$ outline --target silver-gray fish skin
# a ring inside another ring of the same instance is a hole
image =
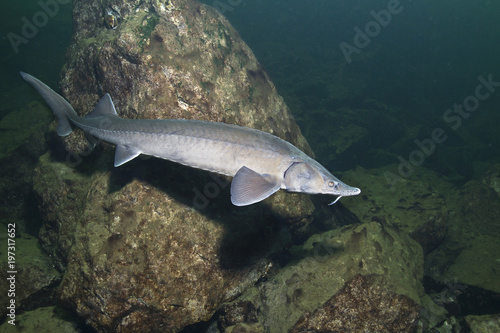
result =
[[[244,206],[263,200],[280,189],[311,194],[330,194],[339,196],[332,204],[336,202],[340,197],[356,195],[361,191],[357,188],[348,186],[339,180],[316,161],[291,144],[271,134],[250,128],[221,123],[192,120],[136,120],[119,118],[110,97],[107,93],[93,111],[84,117],[79,117],[67,101],[39,80],[26,73],[21,73],[22,77],[38,91],[51,107],[58,119],[58,134],[62,136],[69,135],[72,131],[73,124],[92,136],[116,145],[115,166],[119,166],[141,154],[149,155],[165,159],[188,166],[234,177],[231,187],[231,201],[238,206]]]

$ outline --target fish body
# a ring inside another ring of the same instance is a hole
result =
[[[125,119],[118,116],[110,96],[106,94],[92,111],[84,117],[78,116],[69,103],[45,84],[28,74],[21,72],[21,76],[37,90],[53,110],[58,120],[57,133],[61,136],[69,135],[75,126],[81,129],[88,135],[116,145],[114,166],[120,166],[141,154],[148,155],[172,161],[191,167],[233,177],[231,188],[231,200],[234,205],[246,206],[263,200],[280,189],[311,194],[330,194],[339,196],[333,203],[343,196],[359,195],[360,189],[344,184],[319,163],[288,142],[271,134],[250,128],[222,123],[193,120],[173,120]]]

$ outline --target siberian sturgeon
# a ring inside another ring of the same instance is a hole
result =
[[[330,205],[338,201],[341,197],[358,195],[361,191],[340,181],[319,163],[288,142],[268,133],[254,129],[224,123],[192,120],[169,120],[125,119],[119,117],[109,94],[105,94],[95,108],[84,117],[80,117],[65,99],[39,80],[28,74],[21,72],[21,76],[35,88],[51,108],[58,120],[57,132],[59,136],[68,136],[73,130],[72,124],[81,129],[88,135],[116,145],[114,166],[118,167],[141,154],[149,155],[179,163],[191,167],[233,177],[230,190],[232,203],[237,206],[246,206],[262,201],[280,189],[310,194],[329,194],[338,196]]]

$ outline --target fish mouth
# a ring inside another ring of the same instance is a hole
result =
[[[361,193],[361,191],[359,188],[351,187],[348,190],[342,191],[339,193],[338,192],[338,197],[332,202],[328,205],[333,205],[338,201],[344,196],[353,196],[357,195]]]
[[[358,188],[352,187],[354,188],[349,189],[349,190],[344,192],[343,194],[342,192],[342,196],[352,196],[357,195],[361,193],[361,190]]]

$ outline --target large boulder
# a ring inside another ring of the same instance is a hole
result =
[[[376,282],[376,277],[358,275],[352,279],[335,295],[312,313],[306,313],[289,332],[298,333],[306,331],[317,330],[324,332],[405,332],[412,333],[417,325],[420,309],[419,305],[407,297],[389,292]]]
[[[63,72],[62,83],[63,94],[80,114],[88,113],[106,92],[111,95],[120,116],[131,118],[145,118],[160,119],[179,118],[205,120],[233,123],[259,129],[282,137],[307,153],[311,152],[282,99],[251,51],[224,17],[212,8],[191,0],[148,1],[104,0],[90,2],[75,0],[74,5],[74,39],[68,53],[68,62]],[[117,25],[112,30],[106,23],[110,16],[114,17]],[[68,139],[74,142],[81,140],[73,136]]]

